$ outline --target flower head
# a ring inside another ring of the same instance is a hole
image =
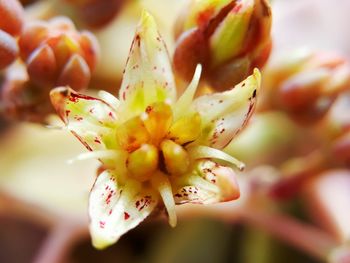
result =
[[[184,93],[178,98],[169,59],[164,42],[158,33],[154,19],[149,14],[144,13],[138,26],[127,63],[118,99],[106,92],[100,92],[100,99],[79,94],[66,87],[56,88],[51,93],[52,103],[68,128],[91,152],[80,156],[81,158],[94,156],[100,160],[105,170],[98,176],[92,189],[89,202],[90,228],[94,246],[98,248],[102,248],[117,241],[120,236],[140,223],[157,207],[165,207],[169,217],[169,225],[176,226],[175,204],[192,203],[201,203],[206,204],[237,199],[240,193],[231,164],[243,168],[242,164],[234,158],[221,151],[243,127],[251,115],[255,105],[257,90],[260,85],[260,74],[258,70],[244,81],[232,89],[226,92],[203,96],[193,100],[200,76],[201,66],[197,66],[193,79]]]

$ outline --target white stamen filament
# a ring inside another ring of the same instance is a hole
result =
[[[118,152],[114,150],[102,150],[100,151],[93,151],[80,154],[74,158],[67,161],[70,164],[75,163],[73,162],[79,161],[91,159],[98,159],[102,158],[111,159],[116,159],[118,156]]]
[[[206,146],[197,146],[190,149],[189,150],[190,156],[195,159],[208,158],[218,159],[226,161],[236,166],[241,171],[245,168],[245,164],[242,162],[231,156],[220,150]]]
[[[163,202],[165,206],[168,213],[169,222],[170,226],[175,227],[177,223],[177,218],[175,208],[175,203],[173,195],[172,190],[171,184],[167,176],[166,176],[160,172],[157,172],[152,179],[152,184],[159,192],[163,200]]]
[[[198,64],[195,71],[193,78],[191,82],[185,91],[177,101],[174,106],[173,108],[174,116],[175,120],[180,118],[183,115],[188,112],[188,108],[189,108],[191,104],[196,91],[198,86],[201,74],[202,68],[203,67],[199,64]]]

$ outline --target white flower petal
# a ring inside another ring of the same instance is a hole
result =
[[[99,175],[91,191],[89,202],[90,229],[93,244],[97,249],[102,249],[114,243],[124,234],[142,222],[153,210],[156,206],[158,201],[158,196],[156,192],[148,188],[143,188],[141,184],[132,180],[127,180],[125,185],[120,185],[118,178],[117,173],[112,171],[107,170]]]
[[[166,47],[162,39],[157,30],[157,27],[153,17],[145,11],[142,15],[140,23],[136,31],[135,37],[133,41],[128,59],[123,77],[121,88],[119,92],[119,98],[130,111],[135,115],[141,113],[149,105],[153,103],[168,100],[173,103],[176,98],[176,90],[171,65]]]
[[[193,101],[194,109],[199,112],[202,118],[202,136],[194,143],[197,144],[208,145],[212,147],[221,149],[225,147],[245,125],[248,121],[255,107],[256,101],[256,95],[260,86],[260,73],[256,68],[253,75],[252,75],[229,91],[202,96]]]
[[[190,176],[185,176],[173,179],[173,183],[176,187],[174,192],[174,196],[176,204],[192,203],[203,204],[210,204],[220,202],[230,201],[239,198],[240,194],[238,184],[236,180],[234,171],[231,168],[219,165],[213,161],[207,160],[200,160]]]
[[[115,129],[117,122],[117,118],[114,109],[108,104],[102,100],[77,93],[71,89],[66,87],[61,87],[52,90],[50,94],[52,103],[58,114],[67,126],[67,128],[90,150],[101,150],[115,148],[115,141],[113,129]]]

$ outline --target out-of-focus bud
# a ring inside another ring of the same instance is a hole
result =
[[[331,155],[335,162],[339,163],[344,164],[349,167],[350,167],[350,132],[349,132],[338,138],[333,142],[332,143],[331,151]]]
[[[318,176],[313,178],[306,184],[304,184],[303,191],[306,203],[309,208],[309,213],[313,216],[314,220],[322,226],[332,234],[333,234],[335,238],[342,242],[350,239],[350,211],[349,207],[350,199],[350,175],[349,170],[330,170],[325,172],[324,172]]]
[[[176,49],[173,57],[175,71],[185,79],[190,80],[197,64],[203,64],[203,77],[216,89],[227,89],[233,85],[238,83],[251,74],[255,67],[262,67],[265,63],[270,54],[271,44],[270,30],[271,26],[271,10],[267,0],[262,0],[193,0],[190,5],[181,15],[178,19],[175,30],[175,35],[177,39]]]
[[[272,108],[279,109],[285,111],[295,120],[303,124],[311,124],[324,117],[339,94],[350,88],[350,65],[341,57],[335,54],[307,51],[303,50],[288,54],[288,56],[272,63],[270,67],[266,69],[264,77],[264,84],[265,92],[262,98],[260,108],[262,110]]]
[[[0,2],[0,70],[3,69],[12,63],[16,58],[18,54],[18,48],[14,36],[20,33],[22,27],[24,15],[22,5],[16,0],[4,0]]]
[[[78,17],[82,20],[85,25],[92,27],[101,27],[113,20],[113,19],[118,13],[122,6],[127,0],[65,0],[74,7],[74,11],[77,13]]]
[[[18,0],[3,0],[1,1],[0,2],[0,29],[4,31],[13,36],[15,36],[19,34],[21,30],[23,22],[24,17],[24,13],[23,8]]]
[[[15,63],[9,67],[6,72],[4,81],[1,88],[1,102],[2,106],[1,113],[6,119],[13,120],[21,120],[35,122],[44,122],[47,115],[53,111],[49,98],[48,92],[44,92],[41,88],[28,81],[28,76],[24,65],[19,63]]]
[[[18,52],[18,48],[15,40],[12,36],[5,32],[1,30],[0,31],[0,70],[3,69],[9,65],[16,59]]]
[[[95,38],[91,33],[86,32],[78,33],[73,24],[68,18],[62,17],[58,17],[46,22],[33,22],[25,27],[19,39],[20,55],[23,61],[25,61],[30,81],[36,85],[41,87],[50,89],[58,85],[68,85],[76,90],[82,90],[86,88],[89,82],[91,74],[95,67],[97,62],[99,50],[97,42]]]

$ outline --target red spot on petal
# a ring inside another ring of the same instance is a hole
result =
[[[130,214],[129,214],[126,212],[124,212],[124,220],[126,220],[130,218]]]

